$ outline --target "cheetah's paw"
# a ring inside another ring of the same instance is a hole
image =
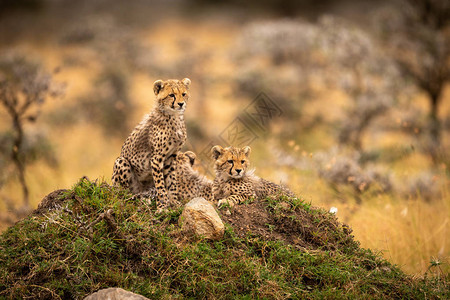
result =
[[[226,207],[233,207],[235,205],[234,201],[229,201],[229,200],[225,198],[218,201],[218,206],[219,208]]]

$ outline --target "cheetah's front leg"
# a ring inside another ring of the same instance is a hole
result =
[[[176,154],[173,154],[166,159],[164,163],[164,169],[163,173],[164,173],[165,186],[168,193],[168,197],[171,204],[174,205],[178,206],[179,205],[178,196],[178,181],[175,163],[176,163],[175,160]]]
[[[164,165],[164,157],[161,155],[154,155],[151,160],[152,176],[153,176],[154,182],[158,197],[158,201],[157,205],[159,211],[167,207],[169,202],[168,195],[166,190],[163,169]]]
[[[253,197],[253,195],[231,195],[218,201],[218,207],[220,207],[226,205],[232,207],[237,204],[239,204]]]

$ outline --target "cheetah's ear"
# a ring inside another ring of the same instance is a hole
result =
[[[189,88],[190,83],[191,85],[191,80],[189,78],[185,78],[180,81],[187,87],[185,88]]]
[[[155,95],[158,95],[161,90],[163,87],[163,82],[162,80],[158,80],[154,82],[154,87],[153,87]]]
[[[188,157],[191,165],[192,166],[194,165],[196,157],[195,153],[194,153],[191,151],[187,151],[183,154],[187,157]]]
[[[246,157],[250,157],[249,156],[251,152],[251,148],[248,146],[246,146],[242,148],[242,150]]]
[[[217,160],[219,156],[223,153],[223,148],[221,146],[217,145],[215,146],[211,149],[211,151],[212,157],[216,160]]]

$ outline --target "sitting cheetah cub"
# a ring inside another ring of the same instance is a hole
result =
[[[193,168],[196,158],[195,153],[189,151],[185,152],[179,152],[175,155],[175,159],[173,165],[177,174],[178,186],[178,200],[183,203],[197,197],[202,197],[209,201],[213,201],[212,192],[212,181],[200,174],[195,170]],[[156,195],[155,187],[153,187],[148,190],[147,195]]]
[[[213,182],[213,195],[215,200],[218,200],[218,206],[225,204],[233,206],[251,198],[262,199],[268,196],[273,195],[282,194],[291,197],[296,196],[289,189],[258,177],[254,174],[254,170],[248,170],[249,164],[249,156],[252,149],[248,146],[241,148],[231,147],[223,148],[217,145],[213,147],[211,151],[212,155],[215,160],[214,169],[215,167],[216,176]]]
[[[183,115],[189,98],[190,79],[186,78],[180,80],[155,81],[153,89],[156,96],[157,104],[150,114],[147,114],[131,133],[122,146],[121,154],[114,163],[112,181],[114,185],[121,185],[129,189],[136,194],[148,191],[149,187],[155,186],[157,192],[158,204],[159,209],[166,207],[171,200],[175,202],[178,197],[176,173],[172,165],[175,155],[179,151],[186,141],[186,129]]]
[[[197,197],[202,197],[209,201],[213,201],[212,192],[212,181],[200,174],[196,170],[192,169],[196,159],[196,154],[190,151],[188,151],[183,153],[179,152],[176,158],[175,167],[177,174],[179,189],[179,200],[182,201],[186,200],[190,200]]]

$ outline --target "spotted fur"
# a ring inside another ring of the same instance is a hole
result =
[[[214,165],[216,176],[213,182],[213,192],[214,200],[218,202],[218,206],[225,204],[232,206],[252,198],[261,199],[271,195],[276,195],[280,194],[293,197],[294,195],[288,188],[271,182],[254,175],[254,170],[249,170],[250,163],[249,158],[251,149],[248,145],[242,148],[231,147],[223,148],[220,146],[214,146],[211,151],[212,155],[215,160]]]
[[[193,167],[195,163],[196,157],[195,153],[189,151],[185,152],[178,152],[175,160],[173,163],[177,174],[178,184],[178,200],[183,203],[187,202],[197,197],[202,197],[209,201],[213,201],[212,190],[212,181],[200,174]],[[156,189],[152,186],[146,193],[148,195],[156,195]]]
[[[159,208],[163,208],[173,201],[178,200],[177,176],[173,163],[177,153],[186,142],[186,129],[184,119],[184,113],[189,97],[189,87],[191,82],[187,77],[182,80],[157,80],[154,84],[154,92],[156,96],[157,104],[150,114],[146,115],[142,121],[137,125],[123,144],[120,157],[116,159],[113,169],[112,181],[114,185],[121,185],[129,189],[136,194],[148,191],[150,187],[156,187]]]
[[[178,180],[179,200],[183,202],[190,200],[197,197],[202,197],[209,201],[213,201],[212,192],[212,181],[200,174],[195,170],[193,168],[196,158],[196,154],[190,151],[185,152],[179,152],[176,158],[175,167],[177,174]]]

